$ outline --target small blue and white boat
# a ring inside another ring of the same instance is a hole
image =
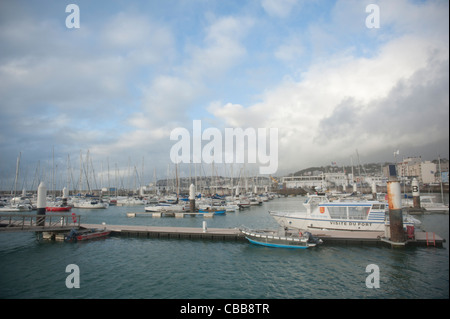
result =
[[[281,232],[273,230],[253,230],[245,228],[241,228],[240,231],[250,243],[263,246],[280,248],[301,249],[305,249],[316,246],[322,243],[322,240],[317,238],[313,237],[311,233],[307,232],[303,232],[297,231],[291,232],[283,231]]]
[[[226,212],[226,210],[222,210],[212,209],[206,208],[208,209],[199,209],[199,213],[201,214],[210,213],[214,213],[214,215],[224,215]]]

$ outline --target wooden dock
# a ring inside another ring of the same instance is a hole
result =
[[[198,228],[192,227],[163,227],[151,226],[109,225],[81,224],[81,227],[86,228],[102,228],[106,227],[114,235],[118,235],[128,237],[151,238],[166,238],[189,239],[229,240],[236,241],[241,240],[246,240],[237,228],[207,228],[205,231],[202,226]]]
[[[34,214],[0,214],[0,232],[44,232],[56,234],[69,231],[73,228],[94,228],[101,229],[106,228],[114,235],[129,237],[150,238],[202,239],[211,240],[220,240],[245,241],[245,238],[238,228],[210,228],[206,227],[206,221],[203,222],[205,227],[169,227],[147,226],[117,225],[110,225],[90,224],[80,223],[81,216],[77,215],[57,214],[38,215]],[[398,244],[390,242],[385,236],[384,232],[344,231],[312,230],[311,233],[316,237],[322,239],[324,245],[338,244],[349,245],[364,245],[397,247],[410,246],[422,246],[443,247],[444,239],[438,235],[432,232],[426,232],[419,230],[415,230],[414,237],[408,239],[403,243]]]
[[[350,245],[361,245],[384,246],[391,246],[389,247],[398,246],[426,246],[443,247],[444,239],[433,232],[427,232],[416,230],[414,234],[414,238],[406,239],[404,243],[399,244],[393,243],[385,237],[385,233],[383,232],[348,231],[324,231],[316,230],[314,231],[310,231],[313,235],[323,240],[324,244],[328,243]]]
[[[108,225],[80,224],[84,228],[102,228],[106,227],[114,235],[129,237],[150,238],[200,239],[217,240],[245,241],[245,238],[238,228],[208,228],[205,230],[201,227],[166,227],[150,226]],[[393,246],[389,241],[384,238],[384,232],[342,231],[322,231],[310,231],[314,236],[323,240],[323,244],[358,245],[385,246]],[[436,234],[431,232],[416,231],[414,239],[407,240],[403,246],[425,246],[442,247],[445,240]]]
[[[214,214],[213,212],[207,213],[191,212],[187,211],[176,211],[178,212],[172,211],[164,211],[160,212],[128,212],[126,213],[127,217],[131,218],[138,217],[151,217],[155,218],[168,217],[183,218],[186,216],[190,216],[194,217],[198,216],[206,218],[211,218],[215,215]]]
[[[21,232],[25,231],[34,232],[46,232],[69,231],[73,228],[79,228],[81,223],[81,218],[79,215],[57,214],[49,214],[43,215],[20,213],[14,213],[12,214],[0,214],[0,232]]]

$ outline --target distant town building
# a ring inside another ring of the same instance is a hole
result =
[[[417,178],[420,183],[426,184],[435,183],[436,181],[437,165],[430,161],[422,161],[420,157],[409,157],[403,159],[402,162],[397,163],[397,175],[402,179],[400,180],[410,181],[414,178]]]
[[[437,166],[436,164],[431,162],[432,161],[426,161],[420,164],[421,168],[420,173],[421,173],[419,181],[425,184],[429,184],[437,182],[436,179]]]
[[[377,173],[374,169],[368,173],[364,172],[363,174],[359,173],[354,175],[350,173],[347,174],[345,169],[341,172],[331,172],[327,173],[317,170],[304,172],[303,175],[289,176],[282,178],[283,186],[287,188],[318,188],[327,189],[343,187],[343,190],[351,191],[347,186],[351,187],[355,185],[357,187],[370,187],[374,184],[377,186],[387,186],[388,166],[380,167]],[[404,159],[396,164],[397,176],[402,183],[409,184],[414,177],[422,184],[432,184],[441,182],[448,183],[448,162],[441,163],[441,173],[437,163],[429,161],[422,161],[421,156],[417,157],[409,157]]]
[[[320,174],[322,175],[318,175],[296,176],[291,176],[283,177],[282,180],[283,184],[287,188],[307,188],[324,187],[325,185],[325,178],[324,174]]]

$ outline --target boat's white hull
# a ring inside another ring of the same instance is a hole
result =
[[[331,220],[308,218],[306,214],[295,213],[287,214],[272,212],[271,215],[281,226],[306,230],[320,229],[341,230],[364,231],[384,231],[385,221],[368,221],[338,220]]]
[[[445,205],[422,205],[422,208],[426,209],[427,211],[440,212],[449,212],[449,207]]]
[[[185,209],[184,210],[185,207],[181,205],[157,205],[153,206],[146,206],[145,209],[146,212],[169,212],[184,211]]]
[[[105,203],[98,203],[92,204],[88,202],[79,202],[73,204],[74,208],[85,209],[105,209],[109,207],[109,204]]]
[[[306,214],[296,213],[288,213],[270,212],[271,216],[276,220],[278,224],[284,227],[294,228],[304,230],[315,230],[320,229],[331,230],[354,231],[370,231],[379,232],[385,230],[386,222],[383,220],[359,220],[339,219],[341,220],[310,218]],[[411,218],[404,218],[404,226],[415,225]]]
[[[0,207],[0,212],[27,212],[32,211],[32,206],[27,204],[23,205],[19,205],[7,206]]]

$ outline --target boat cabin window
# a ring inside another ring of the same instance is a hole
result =
[[[319,204],[323,203],[327,203],[329,202],[327,198],[323,196],[319,196],[315,197],[309,197],[305,203],[307,203],[311,205],[311,207],[313,206],[317,206]]]
[[[377,210],[385,210],[385,204],[373,204],[372,207],[372,209]]]
[[[348,209],[349,219],[366,219],[368,214],[370,210],[370,207],[362,206],[349,206]]]
[[[346,219],[347,217],[347,207],[345,206],[331,206],[327,207],[331,218],[334,219]]]

